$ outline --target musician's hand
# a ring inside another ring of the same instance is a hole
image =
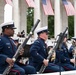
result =
[[[19,63],[24,64],[23,60],[20,60]]]
[[[26,58],[22,57],[19,62],[19,63],[24,64],[24,65],[28,62],[29,58]]]
[[[24,51],[24,49],[22,48],[19,53],[21,54],[19,55],[23,55]]]
[[[45,59],[44,58],[43,62],[45,66],[49,66],[48,65],[49,60]]]
[[[14,62],[11,58],[7,58],[6,61],[9,65],[13,67],[14,63]]]
[[[74,64],[75,63],[75,59],[70,59],[70,62]]]

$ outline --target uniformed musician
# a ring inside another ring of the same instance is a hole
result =
[[[76,70],[76,68],[74,68],[74,66],[70,63],[73,63],[74,65],[75,61],[74,59],[70,59],[68,50],[66,42],[67,42],[67,34],[65,34],[63,42],[61,48],[58,50],[56,50],[56,64],[61,65],[64,69],[65,71]]]
[[[11,71],[14,72],[16,72],[20,75],[31,74],[35,74],[36,72],[35,68],[29,65],[24,65],[20,66],[15,63],[14,62],[11,58],[13,57],[17,49],[17,47],[14,42],[10,37],[14,35],[14,29],[16,29],[14,26],[14,22],[13,21],[11,22],[2,23],[1,25],[2,29],[2,35],[0,37],[0,74],[2,74],[8,65],[12,66],[12,67]],[[22,55],[24,51],[24,50],[23,48],[20,52],[20,55]]]
[[[37,31],[38,38],[39,39],[35,40],[30,49],[30,54],[31,58],[30,56],[30,61],[29,61],[31,65],[32,65],[37,69],[35,70],[39,71],[43,63],[45,66],[47,66],[44,72],[47,72],[45,73],[50,72],[58,72],[59,70],[59,66],[56,65],[52,63],[49,63],[47,57],[48,55],[47,50],[47,46],[45,42],[48,38],[48,28],[46,25],[45,27],[39,28]]]
[[[69,56],[70,58],[75,60],[75,63],[72,63],[72,66],[73,64],[75,68],[76,66],[76,37],[72,37],[72,43],[71,48],[70,46],[68,53],[69,51]]]
[[[74,58],[74,54],[76,54],[76,37],[73,37],[72,40],[72,44],[69,49],[70,58]]]

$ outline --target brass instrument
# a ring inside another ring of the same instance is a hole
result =
[[[51,62],[55,62],[54,61],[56,57],[56,55],[55,50],[50,59]],[[53,47],[49,47],[48,56],[51,52],[52,54]]]

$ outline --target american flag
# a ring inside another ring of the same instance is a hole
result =
[[[29,7],[35,7],[35,4],[33,0],[25,0]]]
[[[76,15],[76,12],[71,2],[67,0],[62,0],[62,2],[65,8],[67,15],[68,16]]]
[[[6,3],[12,6],[13,6],[12,0],[5,0]]]
[[[45,15],[54,15],[54,13],[52,7],[50,0],[42,0],[42,4]]]

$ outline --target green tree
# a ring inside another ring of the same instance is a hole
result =
[[[49,37],[54,37],[54,16],[48,16],[48,27],[49,33]]]
[[[69,18],[68,16],[68,21],[69,33],[69,38],[73,37],[74,35],[74,16],[70,16]]]
[[[34,9],[32,8],[28,8],[27,15],[27,33],[29,33],[33,25],[34,19]]]
[[[28,8],[27,14],[28,12],[27,17],[27,33],[29,33],[31,29],[32,25],[33,27],[34,21],[34,9],[32,8]],[[54,37],[54,16],[48,16],[48,25],[49,33],[49,37]],[[70,38],[74,36],[74,16],[70,16],[69,18],[68,16],[68,22],[69,32],[69,36]]]

